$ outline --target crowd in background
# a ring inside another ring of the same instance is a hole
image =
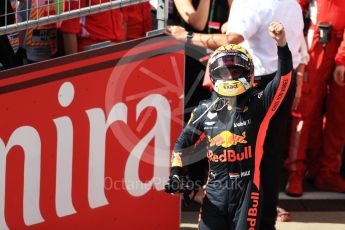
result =
[[[273,11],[281,16],[281,20],[286,28],[288,43],[293,54],[296,83],[295,100],[290,102],[292,116],[287,116],[285,121],[273,121],[270,129],[273,136],[265,151],[268,158],[266,168],[272,169],[267,176],[271,182],[266,186],[279,188],[279,178],[272,178],[282,166],[279,161],[284,157],[284,166],[289,175],[285,192],[292,196],[301,196],[303,192],[303,181],[306,177],[313,180],[316,188],[337,192],[345,192],[345,179],[340,175],[345,139],[345,39],[345,0],[287,0],[283,1],[271,0],[267,1],[251,0],[246,1],[236,0],[174,0],[174,4],[170,0],[169,23],[181,25],[178,27],[169,27],[167,33],[186,43],[185,91],[189,92],[191,88],[195,89],[185,103],[186,113],[185,121],[190,111],[196,106],[199,101],[210,97],[209,84],[207,77],[207,58],[214,49],[227,43],[240,43],[254,53],[259,53],[259,57],[254,57],[256,83],[258,87],[264,87],[272,78],[275,73],[275,61],[265,51],[272,49],[266,36],[260,34],[261,28],[266,26],[263,18],[269,20]],[[99,13],[50,24],[0,36],[1,55],[0,60],[0,67],[4,69],[45,60],[90,49],[101,42],[116,43],[143,37],[156,26],[155,9],[157,2],[152,1]],[[67,11],[99,3],[99,0],[83,0],[77,1],[65,0],[61,8],[51,0],[48,9],[46,0],[8,0],[7,12],[20,12],[11,14],[6,20],[8,24],[18,22],[54,14],[61,10]],[[191,178],[204,180],[207,175],[207,160],[205,159],[189,167]],[[5,19],[1,17],[0,22],[3,27]],[[291,12],[296,12],[296,17],[291,17]],[[277,191],[269,196],[277,197]],[[268,215],[277,215],[268,211]],[[276,206],[277,202],[268,205]],[[0,9],[5,10],[5,4]],[[200,74],[201,70],[206,76]]]
[[[106,11],[99,13],[84,16],[42,26],[29,28],[25,30],[1,36],[1,46],[5,47],[1,53],[1,66],[5,69],[25,64],[47,60],[56,57],[91,49],[97,44],[104,42],[107,44],[121,42],[146,36],[146,32],[151,31],[153,22],[150,12],[155,10],[148,1],[126,7]],[[81,8],[99,4],[100,0],[82,0],[78,1],[70,0],[7,0],[2,2],[1,10],[0,14],[1,26],[8,25],[17,22],[23,22],[29,20],[33,20],[50,15],[53,15]],[[102,0],[102,4],[110,1]],[[6,11],[7,17],[3,17]],[[4,9],[7,4],[7,10]],[[12,49],[8,49],[11,45]]]

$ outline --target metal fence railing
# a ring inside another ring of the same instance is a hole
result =
[[[14,7],[14,13],[7,12],[7,4],[9,4],[7,0],[0,0],[5,2],[5,10],[4,14],[1,14],[0,17],[4,21],[4,25],[0,27],[0,35],[2,35],[24,30],[31,27],[34,27],[62,21],[68,19],[84,16],[109,10],[128,6],[140,3],[150,1],[148,0],[99,0],[99,4],[92,5],[85,7],[81,7],[80,2],[84,0],[67,0],[69,3],[74,1],[78,1],[79,5],[78,9],[71,10],[68,3],[63,10],[64,0],[44,0],[45,3],[33,8],[29,6],[29,1],[34,1],[38,2],[43,0],[25,0],[27,6],[25,10],[21,10]],[[158,0],[157,11],[158,29],[162,29],[165,27],[168,16],[168,0]],[[47,8],[47,15],[42,17],[41,18],[38,13],[36,19],[29,19],[29,10],[37,11],[43,8]],[[10,24],[8,18],[12,16],[12,17],[19,14],[26,15],[26,20],[19,22],[15,22],[14,24]],[[20,1],[25,1],[23,0],[11,0],[15,5]],[[85,0],[87,2],[91,2],[91,0]],[[52,6],[54,6],[54,10],[51,10]]]

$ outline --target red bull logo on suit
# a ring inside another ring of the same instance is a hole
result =
[[[243,132],[242,135],[238,135],[233,133],[229,131],[222,131],[214,137],[213,138],[209,137],[208,138],[210,142],[210,145],[211,147],[216,145],[217,146],[221,146],[225,148],[227,148],[233,145],[237,145],[238,143],[242,143],[244,144],[248,142],[245,140],[246,136],[246,132]]]
[[[251,146],[245,146],[243,152],[238,153],[234,150],[223,150],[223,154],[218,155],[214,154],[212,150],[209,150],[207,154],[209,161],[216,162],[231,162],[240,161],[252,158],[252,155]]]

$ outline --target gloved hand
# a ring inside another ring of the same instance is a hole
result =
[[[197,186],[187,177],[180,177],[176,175],[174,175],[169,177],[169,181],[168,182],[165,186],[165,192],[172,194],[182,193],[183,195],[183,200],[185,205],[188,206],[194,199],[201,187]]]
[[[183,192],[184,188],[182,181],[179,176],[175,175],[171,176],[170,175],[168,183],[165,186],[165,192],[170,193],[174,193],[172,194],[179,193]]]

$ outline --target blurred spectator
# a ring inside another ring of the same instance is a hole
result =
[[[3,69],[8,69],[19,65],[16,55],[19,45],[19,41],[18,32],[17,32],[6,35],[1,35],[0,38],[0,70]],[[6,26],[14,23],[15,21],[16,3],[18,1],[12,0],[8,0],[4,1],[0,1],[0,26]],[[6,13],[7,15],[4,14]]]
[[[126,25],[127,38],[125,39],[130,40],[145,37],[147,32],[152,30],[152,29],[151,6],[149,2],[145,2],[133,5],[123,8],[122,11],[124,12],[124,16]]]
[[[227,22],[228,17],[231,4],[232,4],[232,0],[215,0],[211,1],[195,0],[174,0],[177,9],[179,13],[183,20],[182,24],[185,29],[189,31],[192,31],[208,33],[217,33],[221,32],[221,28],[223,24]]]
[[[20,46],[26,51],[26,55],[28,62],[36,62],[46,60],[52,58],[56,54],[57,50],[57,26],[56,22],[51,24],[36,27],[32,27],[22,31],[19,34]],[[54,15],[56,12],[56,1],[52,0],[19,0],[18,11],[18,21],[20,22],[37,19],[43,17],[50,15]]]
[[[298,130],[291,139],[293,148],[290,149],[287,165],[289,170],[289,183],[286,189],[286,193],[295,196],[300,196],[303,192],[303,188],[302,184],[306,168],[305,161],[308,160],[306,156],[306,148],[310,139],[311,135],[315,132],[313,122],[318,121],[317,127],[321,127],[322,104],[326,95],[326,125],[322,133],[322,151],[320,156],[309,156],[313,158],[319,157],[319,160],[311,163],[309,167],[309,175],[315,176],[314,185],[318,188],[331,191],[340,192],[345,192],[345,179],[340,176],[340,168],[342,152],[345,141],[345,82],[344,78],[345,66],[345,41],[344,37],[345,21],[345,1],[341,0],[320,0],[316,1],[298,0],[305,12],[309,3],[317,4],[317,10],[310,26],[312,30],[310,46],[310,61],[306,69],[306,73],[304,77],[302,96],[299,108],[301,116],[295,124],[294,130]]]
[[[298,110],[297,109],[302,95],[303,77],[305,70],[305,66],[308,64],[310,57],[309,58],[308,48],[305,40],[302,36],[301,38],[300,57],[299,64],[297,68],[296,69],[296,90],[294,99],[292,107],[292,111]]]
[[[20,43],[19,38],[19,32],[15,32],[7,35],[8,38],[10,42],[11,46],[13,49],[14,53],[16,53],[18,52]],[[11,0],[7,2],[9,2],[11,3],[10,6],[13,11],[11,12],[6,12],[11,15],[10,16],[14,18],[13,22],[8,24],[16,23],[18,21],[17,8],[17,0]]]
[[[120,9],[115,9],[102,12],[68,20],[62,22],[61,26],[61,30],[63,33],[65,54],[69,54],[74,53],[85,50],[88,46],[99,43],[107,41],[116,42],[120,42],[125,40],[124,16]],[[91,5],[99,4],[101,2],[99,0],[82,0],[78,1],[70,0],[65,0],[64,10],[67,11],[80,8],[78,7],[87,7]],[[110,0],[104,0],[102,2],[107,2]]]
[[[175,0],[175,6],[182,19],[181,25],[184,27],[184,31],[208,33],[221,33],[221,26],[227,21],[232,0],[215,0],[211,1],[187,0]],[[190,96],[185,98],[185,121],[189,119],[189,114],[197,104],[198,101],[209,98],[210,94],[209,90],[202,87],[202,82],[199,74],[205,72],[205,63],[202,63],[208,55],[209,53],[206,48],[190,44],[187,40],[187,32],[184,37],[183,41],[187,42],[186,47],[186,57],[185,80],[185,92]]]
[[[258,88],[263,88],[271,81],[275,74],[277,63],[276,48],[265,29],[271,21],[276,21],[281,22],[284,26],[286,31],[288,43],[293,56],[293,62],[295,70],[298,67],[300,59],[300,55],[299,51],[303,37],[303,22],[302,13],[300,7],[295,0],[288,0],[284,1],[274,0],[258,1],[260,0],[234,0],[232,5],[228,22],[227,34],[207,34],[195,33],[188,39],[191,44],[197,45],[214,49],[224,44],[231,43],[241,43],[249,52],[253,54],[255,81]],[[278,199],[280,170],[281,168],[281,154],[284,142],[284,138],[287,128],[287,122],[289,114],[282,115],[278,121],[277,117],[282,111],[287,109],[280,108],[272,119],[266,137],[264,147],[264,153],[260,168],[261,170],[261,179],[263,190],[263,204],[262,213],[263,217],[260,229],[268,230],[274,229],[277,213],[276,207]],[[187,31],[181,27],[167,27],[167,33],[182,41],[187,41]],[[283,105],[291,107],[292,101]],[[293,89],[288,93],[294,93]]]

